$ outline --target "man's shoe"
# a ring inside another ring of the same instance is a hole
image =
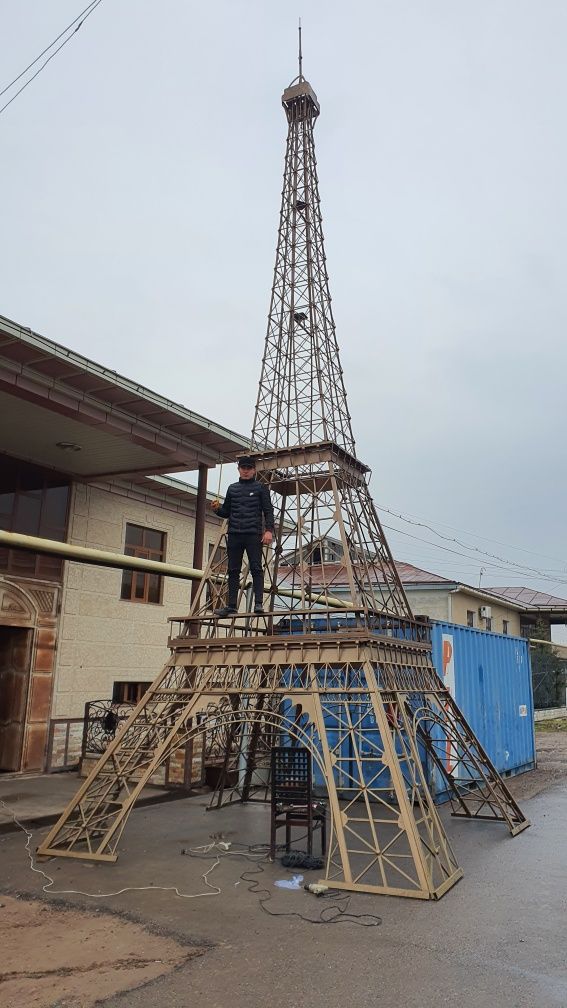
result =
[[[235,606],[227,605],[222,608],[213,610],[213,615],[217,618],[223,618],[237,613],[237,609]]]
[[[256,604],[254,607],[254,614],[257,615],[264,615],[264,609],[262,604]]]

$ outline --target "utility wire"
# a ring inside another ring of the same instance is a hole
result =
[[[13,80],[0,91],[0,96],[7,92],[62,38],[62,42],[48,57],[35,72],[0,109],[0,114],[5,111],[12,102],[25,90],[47,65],[74,36],[79,30],[87,19],[100,4],[103,0],[93,0],[57,37],[52,43],[48,46]],[[72,27],[73,31],[67,34]]]
[[[553,582],[559,584],[567,584],[566,577],[556,576],[552,573],[533,568],[527,567],[517,564],[513,561],[508,561],[503,558],[499,558],[491,554],[484,554],[494,559],[503,560],[505,566],[499,569],[509,570],[513,573],[528,575],[535,575],[540,579]],[[416,541],[425,543],[433,547],[438,550],[462,557],[469,560],[477,559],[470,554],[438,544],[414,535],[398,528],[384,524],[383,528]],[[470,547],[473,551],[483,553],[475,547]],[[556,572],[560,575],[565,572]],[[468,548],[465,543],[465,548]]]
[[[492,542],[505,547],[523,552],[546,559],[557,560],[557,558],[522,547],[484,536],[479,533],[466,530],[441,522],[437,522],[437,524],[444,527],[481,540],[487,542]],[[417,516],[403,515],[385,506],[376,505],[378,510],[400,519],[408,523],[425,527],[431,530],[434,534],[439,535],[429,519],[418,518]],[[567,573],[567,561],[564,561],[566,568]]]
[[[73,25],[95,5],[96,0],[91,0],[91,2],[60,34],[13,80],[0,91],[0,97],[7,91],[31,69],[39,60],[46,53],[66,34]]]
[[[535,574],[539,576],[557,575],[565,577],[566,569],[549,568],[545,569],[531,567],[489,552],[469,543],[464,542],[454,537],[448,536],[436,530],[433,526],[422,521],[414,520],[384,507],[379,509],[415,527],[427,529],[444,541],[453,543],[469,551],[467,555],[472,560],[471,553],[478,554],[481,558],[487,557],[514,568],[522,573]],[[428,540],[420,540],[439,549],[443,548]],[[402,534],[407,534],[398,529],[393,529],[385,524],[384,527]]]

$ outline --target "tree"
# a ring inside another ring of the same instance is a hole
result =
[[[552,644],[543,640],[549,632],[549,628],[540,620],[535,626],[532,636],[539,642],[530,644],[530,652],[534,701],[535,709],[541,709],[565,705],[565,662],[558,655]]]

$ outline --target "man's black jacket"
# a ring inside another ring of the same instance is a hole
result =
[[[237,482],[229,485],[224,502],[216,512],[219,517],[228,518],[228,532],[247,534],[262,534],[262,516],[264,517],[266,530],[274,532],[274,515],[270,495],[266,485],[254,479],[246,480],[241,479]]]

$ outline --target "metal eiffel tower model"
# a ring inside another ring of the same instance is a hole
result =
[[[202,735],[222,759],[221,783],[211,805],[255,799],[269,785],[264,771],[271,745],[304,745],[312,754],[316,777],[325,791],[332,824],[323,881],[338,889],[438,899],[462,876],[428,786],[433,770],[445,783],[454,816],[503,821],[514,835],[529,825],[432,665],[429,625],[412,614],[368,489],[368,468],[357,459],[335,333],[324,250],[313,132],[320,110],[316,95],[302,74],[301,43],[299,74],[281,97],[288,124],[284,179],[273,288],[252,440],[259,478],[267,484],[277,507],[276,548],[265,555],[266,616],[251,615],[245,571],[237,614],[219,622],[211,611],[226,599],[225,526],[187,618],[173,622],[170,659],[39,849],[42,854],[115,861],[121,835],[141,788],[174,749]]]

